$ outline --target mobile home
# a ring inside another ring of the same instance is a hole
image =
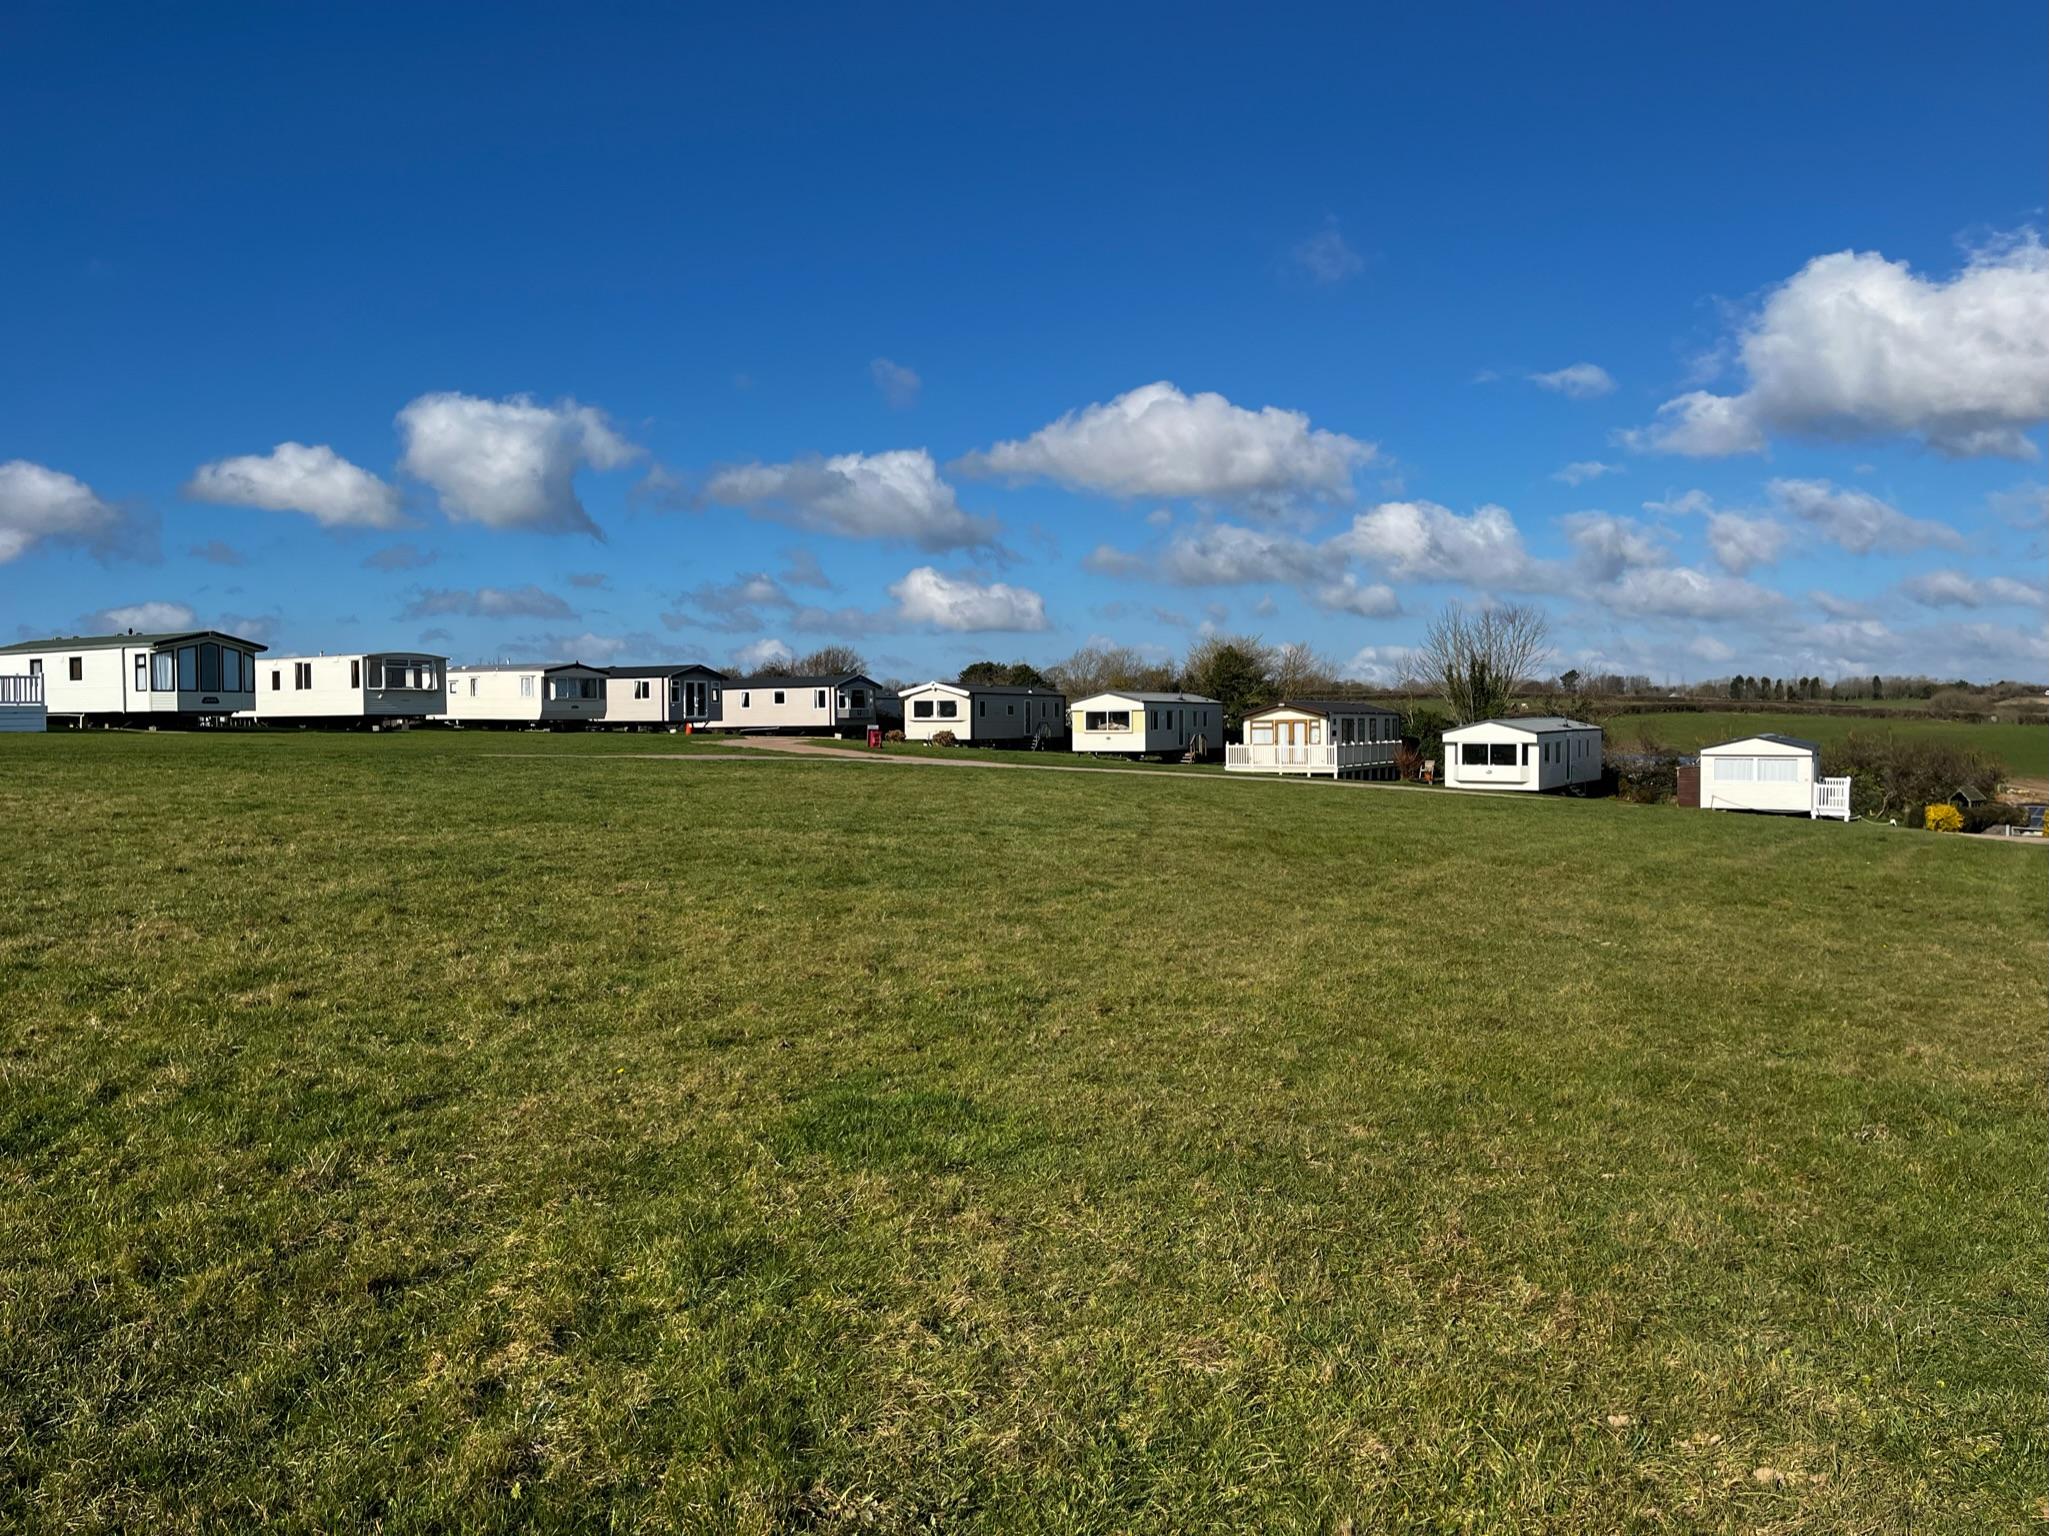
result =
[[[1194,694],[1114,691],[1089,696],[1069,706],[1071,745],[1076,752],[1139,756],[1192,754],[1203,757],[1223,747],[1221,704],[1217,700]]]
[[[1699,805],[1708,809],[1753,811],[1848,819],[1849,779],[1823,779],[1820,768],[1821,748],[1816,742],[1773,733],[1764,733],[1703,748],[1699,754]]]
[[[266,648],[258,642],[212,630],[185,632],[62,637],[0,646],[0,670],[39,679],[48,716],[75,718],[78,723],[210,723],[254,707],[257,675],[256,655]]]
[[[699,663],[644,666],[613,666],[607,668],[605,723],[609,726],[678,730],[688,726],[700,728],[718,719],[725,674]]]
[[[1443,735],[1446,756],[1445,783],[1451,787],[1544,792],[1600,781],[1603,772],[1601,727],[1561,717],[1531,717],[1518,719],[1491,719],[1448,730]]]
[[[1065,695],[1053,690],[1021,686],[951,684],[936,680],[901,691],[905,737],[929,742],[939,731],[950,731],[959,742],[1001,746],[1043,745],[1061,737],[1068,727]]]
[[[877,721],[879,685],[862,674],[827,676],[765,676],[724,683],[717,727],[727,730],[837,734],[863,730]]]
[[[448,667],[446,720],[456,724],[550,726],[602,722],[607,712],[606,672],[570,661],[566,663],[510,663]]]
[[[260,666],[255,718],[264,723],[382,726],[443,716],[447,703],[446,658],[416,651],[267,657]]]
[[[1284,701],[1245,716],[1242,744],[1226,746],[1225,764],[1228,771],[1338,777],[1389,778],[1395,777],[1395,752],[1400,743],[1401,717],[1396,711],[1361,701],[1331,700]]]

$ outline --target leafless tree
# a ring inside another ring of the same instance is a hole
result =
[[[809,676],[843,676],[866,673],[867,668],[866,659],[851,646],[840,644],[827,644],[792,662],[789,668],[790,675]]]
[[[1303,699],[1334,695],[1341,686],[1336,666],[1307,643],[1298,641],[1284,645],[1273,653],[1270,669],[1274,693],[1282,699]]]
[[[1442,609],[1429,625],[1422,646],[1410,659],[1410,671],[1423,683],[1441,692],[1459,726],[1502,714],[1517,686],[1531,679],[1548,652],[1548,624],[1542,612],[1529,605],[1508,605],[1469,612],[1455,602]]]

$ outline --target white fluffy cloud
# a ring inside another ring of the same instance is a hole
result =
[[[1406,681],[1412,671],[1410,653],[1398,646],[1370,645],[1361,648],[1348,659],[1341,670],[1347,679],[1385,686]]]
[[[1762,617],[1778,613],[1786,604],[1781,594],[1738,577],[1714,574],[1686,566],[1631,569],[1600,593],[1601,600],[1612,609],[1625,614],[1713,622]]]
[[[733,650],[730,654],[731,663],[740,674],[757,673],[771,668],[786,667],[795,659],[795,653],[787,643],[776,637],[765,637]]]
[[[1789,537],[1787,527],[1774,519],[1750,517],[1735,513],[1711,512],[1708,517],[1707,542],[1718,563],[1731,574],[1741,576],[1756,567],[1777,563]]]
[[[1833,438],[1912,436],[1949,455],[2031,457],[2035,450],[2024,434],[2049,416],[2049,256],[2032,237],[2007,239],[1974,253],[1960,272],[1946,281],[1932,280],[1876,253],[1846,251],[1816,258],[1773,292],[1739,332],[1738,349],[1748,386],[1733,397],[1696,391],[1666,403],[1656,424],[1630,438],[1633,446],[1704,456],[1761,451],[1769,431]]]
[[[1581,569],[1597,581],[1610,581],[1629,570],[1660,565],[1666,557],[1667,541],[1658,531],[1632,519],[1599,512],[1583,512],[1568,515],[1560,521],[1578,558]]]
[[[1326,610],[1364,618],[1383,618],[1398,615],[1403,611],[1398,596],[1391,587],[1380,583],[1362,583],[1354,574],[1347,572],[1339,580],[1323,583],[1314,589],[1313,596],[1318,606]]]
[[[1589,362],[1580,362],[1550,372],[1529,374],[1529,380],[1540,387],[1576,400],[1599,398],[1615,390],[1615,381],[1604,368]]]
[[[421,592],[410,601],[399,617],[406,619],[453,615],[482,618],[530,617],[552,619],[574,619],[577,615],[565,600],[532,584],[514,588],[480,587],[473,589],[430,589]]]
[[[1541,583],[1540,572],[1531,560],[1512,516],[1500,505],[1484,505],[1465,517],[1432,502],[1386,502],[1354,517],[1351,528],[1333,538],[1330,546],[1400,580],[1444,581],[1505,590],[1528,590]]]
[[[1156,562],[1163,578],[1178,585],[1192,586],[1301,581],[1311,577],[1323,563],[1313,547],[1298,537],[1226,523],[1218,523],[1181,533],[1169,540]]]
[[[574,478],[578,469],[615,470],[639,456],[642,450],[622,438],[601,410],[568,399],[549,407],[524,396],[493,401],[452,392],[423,395],[401,409],[396,420],[403,442],[402,469],[435,489],[448,516],[498,529],[599,534],[599,529],[575,494]]]
[[[144,633],[191,631],[197,624],[195,611],[188,605],[174,601],[150,600],[104,609],[86,619],[87,628],[110,633],[132,630]]]
[[[120,510],[100,498],[89,486],[69,474],[21,459],[0,463],[0,565],[9,562],[44,541],[72,543],[103,553],[112,553],[126,521]]]
[[[1598,461],[1574,461],[1553,472],[1550,478],[1573,487],[1622,471],[1620,466]]]
[[[1117,496],[1262,501],[1304,495],[1340,499],[1350,496],[1352,471],[1375,455],[1373,445],[1311,425],[1306,414],[1270,406],[1256,411],[1238,407],[1218,393],[1185,394],[1169,382],[1157,382],[1065,415],[1025,439],[1003,442],[961,461],[967,472],[1017,479],[1044,478],[1070,488]]]
[[[1940,569],[1915,576],[1903,583],[1902,590],[1916,603],[1932,608],[1957,607],[1972,609],[2005,606],[2041,607],[2049,597],[2042,586],[2003,576],[1978,579],[1954,569]]]
[[[945,575],[928,565],[914,569],[889,588],[903,622],[954,632],[1039,631],[1048,627],[1042,596],[1037,592],[999,582],[985,585]]]
[[[393,528],[403,522],[397,490],[323,445],[309,446],[290,441],[280,444],[268,454],[231,457],[200,466],[183,489],[187,498],[216,504],[305,513],[327,527]]]
[[[1852,553],[1900,553],[1926,547],[1960,547],[1962,540],[1957,531],[1945,523],[1909,517],[1871,493],[1836,486],[1825,480],[1775,479],[1766,488],[1781,508],[1807,522],[1831,542]]]
[[[776,464],[749,463],[718,471],[706,485],[706,498],[722,504],[754,507],[804,526],[848,537],[903,540],[934,551],[989,545],[998,533],[994,519],[973,516],[960,509],[952,486],[940,476],[930,454],[921,448],[870,454],[855,453]]]

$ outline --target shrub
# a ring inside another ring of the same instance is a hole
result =
[[[1929,804],[1924,811],[1924,825],[1927,830],[1938,832],[1961,832],[1964,827],[1964,816],[1959,810],[1949,804]]]
[[[949,729],[940,729],[934,733],[930,740],[935,745],[943,747],[952,747],[957,745],[957,735]]]
[[[1401,779],[1409,781],[1420,779],[1424,758],[1422,753],[1405,742],[1397,746],[1393,756],[1393,762]]]
[[[1823,748],[1823,773],[1827,776],[1850,776],[1853,813],[1870,819],[1916,818],[1922,807],[1944,803],[1957,789],[1969,789],[1990,801],[2005,777],[2004,764],[1984,754],[1935,737],[1882,732],[1852,732],[1839,742]]]
[[[1635,803],[1661,803],[1677,799],[1678,754],[1644,730],[1633,743],[1608,742],[1604,750],[1604,777],[1612,782],[1612,791],[1618,798]]]
[[[890,729],[885,733],[884,740],[890,743],[900,743],[906,740],[905,733],[900,729]]]
[[[1988,801],[1963,809],[1963,830],[1974,833],[1981,832],[2004,825],[2019,825],[2026,821],[2026,813],[2022,807],[1998,801]]]

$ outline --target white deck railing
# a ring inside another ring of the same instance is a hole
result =
[[[1850,802],[1851,779],[1847,777],[1817,779],[1813,786],[1811,819],[1829,818],[1847,821],[1851,819]]]
[[[44,705],[44,678],[38,674],[0,675],[0,706],[30,707]]]
[[[1384,742],[1277,745],[1262,744],[1226,745],[1225,768],[1236,771],[1333,775],[1393,764],[1396,742]]]

